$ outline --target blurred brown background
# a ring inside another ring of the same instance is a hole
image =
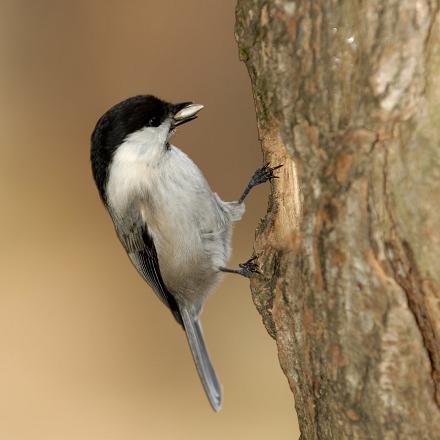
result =
[[[233,33],[235,0],[200,0],[196,1],[0,0],[1,108],[0,113],[0,207],[0,440],[225,439],[298,438],[292,396],[278,364],[275,343],[269,338],[251,301],[247,279],[230,275],[205,306],[203,320],[208,346],[224,387],[225,398],[222,412],[213,414],[201,388],[184,336],[168,312],[135,272],[116,238],[110,220],[100,202],[91,175],[89,163],[89,137],[97,119],[111,104],[137,93],[153,93],[171,101],[190,100],[206,105],[197,122],[183,127],[173,141],[197,162],[213,187],[225,200],[236,199],[261,159],[256,130],[250,84],[244,65],[239,62]],[[251,256],[254,230],[266,207],[267,187],[260,187],[248,198],[246,218],[235,228],[233,266]]]

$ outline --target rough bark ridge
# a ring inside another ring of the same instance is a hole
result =
[[[263,275],[251,281],[252,294],[269,333],[276,339],[281,364],[293,391],[303,439],[440,439],[440,95],[440,31],[437,0],[238,0],[236,33],[241,59],[246,63],[252,82],[260,137],[266,162],[285,165],[273,185],[268,212],[257,232],[255,245]]]

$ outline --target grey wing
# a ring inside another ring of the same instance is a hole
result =
[[[139,273],[143,278],[152,288],[162,302],[168,307],[179,324],[183,325],[182,319],[178,304],[171,292],[166,287],[161,275],[156,249],[152,238],[146,225],[132,227],[129,233],[123,232],[116,228],[118,235],[128,254],[133,264]]]

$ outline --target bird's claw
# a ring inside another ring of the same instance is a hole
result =
[[[283,166],[283,164],[278,165],[273,167],[269,166],[269,163],[266,163],[263,167],[259,168],[255,173],[252,180],[253,180],[255,185],[263,183],[269,180],[271,180],[275,178],[279,178],[279,176],[274,175],[273,172]]]
[[[254,261],[259,257],[255,256],[250,259],[244,263],[239,264],[241,274],[249,279],[257,274],[261,275],[262,274],[259,268],[258,264],[254,263]]]

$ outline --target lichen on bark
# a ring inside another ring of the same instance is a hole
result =
[[[251,80],[264,159],[275,165],[284,163],[279,179],[273,182],[268,212],[257,231],[255,246],[263,274],[250,283],[254,301],[270,334],[276,339],[281,364],[294,394],[303,439],[366,438],[377,439],[440,438],[440,268],[437,262],[440,248],[440,48],[439,5],[437,0],[337,0],[238,0],[236,33],[241,59],[246,63]]]

